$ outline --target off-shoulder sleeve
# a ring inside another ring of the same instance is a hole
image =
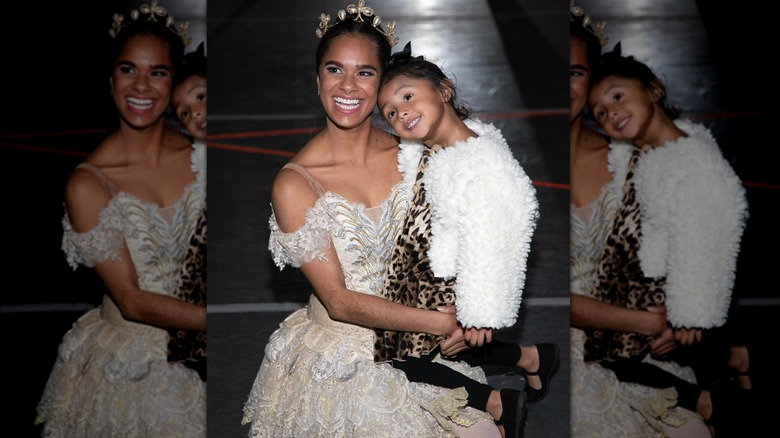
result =
[[[96,264],[110,259],[119,260],[118,252],[125,244],[125,223],[119,209],[119,204],[112,201],[99,212],[98,224],[90,230],[82,233],[77,232],[73,229],[66,211],[62,220],[63,230],[62,249],[65,254],[68,264],[75,270],[80,264],[90,268]]]
[[[306,263],[310,262],[316,258],[322,261],[327,261],[327,256],[330,246],[333,221],[321,199],[307,211],[304,225],[296,231],[285,233],[279,229],[273,209],[269,221],[270,232],[269,249],[275,264],[281,270],[287,265],[297,268]]]

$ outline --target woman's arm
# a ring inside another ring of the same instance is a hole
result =
[[[302,263],[301,270],[307,278],[332,319],[373,328],[402,331],[423,332],[439,335],[448,335],[458,329],[456,315],[415,308],[392,302],[383,298],[353,291],[346,288],[342,269],[336,253],[331,250],[324,261],[316,256],[313,260]],[[275,180],[271,191],[272,203],[277,225],[283,233],[294,233],[306,224],[306,212],[315,205],[318,198],[309,186],[307,181],[296,172],[291,170],[282,170]]]
[[[570,294],[571,299],[570,308],[570,324],[575,327],[626,332],[632,332],[650,336],[660,335],[667,327],[665,308],[657,311],[633,310],[602,302],[590,297],[577,294]]]
[[[108,289],[111,297],[126,319],[162,327],[187,330],[206,331],[206,308],[168,296],[139,289],[136,273],[128,249],[124,246],[117,250],[116,256],[95,264],[94,268]],[[100,211],[108,205],[111,197],[95,177],[84,171],[76,171],[70,179],[66,189],[66,204],[71,225],[76,233],[82,233],[91,230],[98,225]]]
[[[315,293],[327,310],[330,317],[335,320],[380,329],[411,332],[423,332],[435,335],[449,335],[458,328],[456,316],[452,314],[416,308],[393,302],[383,298],[353,291],[346,288],[340,263],[335,253],[330,253],[326,262],[316,259],[301,266],[302,271],[312,285]]]

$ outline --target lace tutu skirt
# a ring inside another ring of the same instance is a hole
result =
[[[571,367],[572,379],[571,400],[572,410],[571,423],[572,437],[622,437],[632,438],[667,437],[669,431],[683,426],[687,423],[701,421],[698,415],[685,409],[677,407],[677,393],[673,387],[661,390],[636,384],[619,381],[613,372],[596,362],[583,362],[585,335],[583,331],[572,327],[570,340],[571,346]],[[654,360],[652,363],[691,383],[695,383],[695,377],[691,369],[678,366],[672,363],[661,363]]]
[[[43,435],[49,437],[206,437],[206,384],[201,381],[197,373],[181,365],[167,362],[166,349],[168,335],[165,330],[124,320],[118,310],[109,299],[105,299],[102,306],[83,315],[65,336],[59,348],[59,353],[38,407],[36,423],[44,423]]]
[[[250,424],[250,437],[371,437],[457,437],[456,426],[470,427],[481,421],[493,421],[486,413],[464,408],[467,396],[463,387],[453,390],[420,383],[409,382],[404,373],[388,364],[376,364],[373,360],[373,330],[329,320],[326,310],[313,298],[308,307],[291,314],[272,336],[266,347],[264,359],[244,408],[243,424]],[[461,371],[482,382],[486,380],[482,370],[455,364]]]

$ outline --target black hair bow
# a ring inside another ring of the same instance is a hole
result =
[[[621,42],[618,42],[613,49],[609,52],[604,53],[602,56],[602,61],[607,61],[634,60],[633,56],[628,56],[626,57],[622,56],[622,51]]]
[[[411,40],[405,45],[404,49],[391,55],[390,64],[405,62],[411,60],[424,60],[423,56],[412,57]]]

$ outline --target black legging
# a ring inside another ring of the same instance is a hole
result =
[[[727,369],[727,365],[731,352],[730,347],[738,344],[728,326],[718,328],[710,329],[702,331],[702,342],[688,347],[677,348],[661,359],[677,362],[682,365],[691,367],[696,375],[697,381],[702,382],[721,374]],[[660,389],[674,387],[678,393],[678,405],[695,412],[698,399],[702,389],[707,389],[700,384],[691,384],[658,367],[648,363],[641,362],[641,358],[619,359],[600,362],[604,367],[613,370],[620,381],[631,382]]]
[[[488,399],[493,388],[469,378],[447,366],[430,361],[438,350],[434,350],[431,354],[419,358],[409,357],[404,360],[393,360],[393,366],[405,372],[408,379],[414,382],[419,382],[452,389],[464,387],[469,395],[467,405],[482,411],[486,411]],[[519,346],[509,343],[494,341],[481,347],[474,347],[456,356],[452,360],[461,360],[473,366],[492,365],[515,366],[520,359],[521,353]]]

